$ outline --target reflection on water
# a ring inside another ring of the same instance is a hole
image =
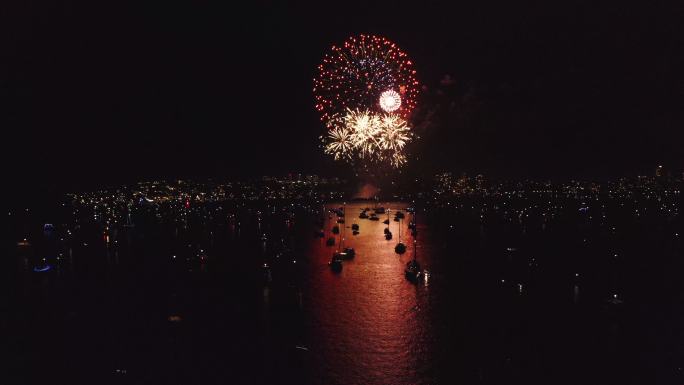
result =
[[[681,308],[681,246],[679,238],[665,239],[673,224],[657,222],[661,227],[634,224],[617,238],[615,230],[563,217],[537,224],[525,222],[505,209],[493,209],[483,215],[482,206],[454,205],[447,209],[418,207],[416,243],[408,225],[414,219],[403,203],[384,204],[390,211],[375,221],[359,218],[362,208],[373,203],[347,203],[342,224],[328,209],[289,205],[227,210],[196,209],[176,222],[136,221],[136,226],[111,232],[106,243],[99,232],[65,241],[53,255],[61,257],[48,271],[34,271],[32,262],[48,249],[17,244],[15,273],[8,282],[10,300],[3,314],[5,344],[11,375],[25,383],[51,380],[55,382],[292,384],[607,383],[653,378],[657,367],[666,379],[682,375],[675,371],[684,354],[664,348],[684,343],[677,333],[683,320]],[[406,280],[403,269],[415,253],[426,273],[423,280],[414,284]],[[328,265],[334,252],[343,246],[355,248],[355,257],[345,261],[339,274]],[[401,237],[408,249],[401,256],[394,251]],[[403,221],[393,221],[397,209],[406,213]],[[385,239],[385,218],[394,237]],[[335,237],[335,246],[327,246],[327,238]],[[358,235],[350,231],[355,223],[359,225]],[[340,234],[330,231],[337,223]]]
[[[311,272],[306,287],[311,319],[310,337],[316,378],[322,379],[321,383],[410,384],[423,383],[426,365],[430,358],[429,343],[431,330],[427,308],[430,287],[413,285],[404,278],[404,266],[415,253],[412,247],[403,255],[395,254],[394,247],[399,241],[400,226],[403,242],[410,245],[413,239],[408,228],[408,217],[400,222],[393,221],[393,211],[406,209],[406,204],[389,204],[384,207],[391,209],[389,227],[395,237],[386,241],[383,230],[388,226],[381,222],[357,218],[366,204],[346,204],[345,236],[344,247],[354,247],[357,256],[346,262],[340,274],[329,270],[328,265],[335,247],[327,247],[323,238],[312,240],[309,248]],[[430,265],[429,256],[418,242],[418,257],[425,267]],[[353,223],[359,224],[359,235],[350,235]],[[418,230],[421,237],[428,231],[421,225]]]

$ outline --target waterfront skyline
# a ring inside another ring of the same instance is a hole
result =
[[[683,225],[679,218],[682,178],[665,176],[659,168],[653,175],[599,182],[571,181],[494,180],[480,174],[470,177],[443,173],[383,193],[380,199],[350,200],[357,187],[354,182],[308,175],[217,181],[152,181],[67,194],[54,201],[43,199],[4,212],[2,273],[11,295],[3,319],[9,370],[2,373],[3,383],[84,382],[115,383],[169,383],[308,384],[332,383],[401,384],[525,382],[530,384],[616,382],[663,383],[682,379],[681,352],[671,350],[683,342],[679,333]],[[419,279],[409,278],[408,263],[419,262]],[[331,267],[336,254],[343,257],[337,269]]]

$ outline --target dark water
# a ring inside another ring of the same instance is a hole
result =
[[[346,204],[345,245],[356,249],[356,258],[345,262],[341,273],[332,272],[327,264],[337,246],[325,246],[336,217],[285,210],[246,211],[199,225],[161,224],[146,228],[122,229],[117,235],[118,247],[84,239],[71,242],[58,266],[45,273],[32,272],[29,260],[35,260],[37,250],[15,249],[8,256],[7,300],[1,308],[5,383],[142,383],[327,384],[501,384],[505,383],[602,384],[681,383],[684,354],[682,260],[677,224],[634,224],[618,233],[604,226],[590,226],[574,221],[528,227],[493,216],[482,222],[477,212],[418,210],[417,258],[428,272],[424,281],[415,284],[404,279],[404,265],[414,255],[413,240],[407,228],[411,214],[401,223],[390,220],[393,241],[383,237],[384,223],[356,218],[366,203]],[[403,256],[394,252],[400,228],[408,250]],[[323,217],[326,238],[315,238],[312,234]],[[403,210],[407,205],[395,202],[384,207]],[[360,235],[351,235],[351,224],[360,224]],[[270,280],[265,276],[264,263],[270,267]]]

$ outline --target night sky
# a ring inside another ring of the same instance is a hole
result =
[[[422,126],[417,152],[422,156],[409,169],[478,173],[504,177],[600,177],[650,173],[659,162],[678,172],[684,167],[681,155],[684,91],[684,6],[594,2],[468,2],[425,5],[421,2],[345,2],[317,4],[274,2],[241,3],[200,1],[151,3],[129,2],[7,1],[0,12],[0,122],[4,136],[2,154],[3,174],[29,185],[94,186],[161,177],[228,177],[295,172],[338,173],[342,167],[325,158],[318,147],[323,128],[313,107],[312,80],[319,60],[330,46],[355,33],[381,34],[396,42],[412,57],[424,88],[420,102],[423,114],[432,110],[431,122]]]

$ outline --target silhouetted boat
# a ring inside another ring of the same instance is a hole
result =
[[[405,244],[402,243],[402,239],[401,224],[398,228],[398,242],[396,246],[395,247],[395,252],[399,254],[404,254],[406,250],[406,248]]]
[[[270,283],[272,280],[272,275],[270,267],[267,263],[264,263],[263,266],[263,271],[264,279],[265,283]]]
[[[329,263],[330,268],[335,272],[339,272],[342,270],[343,266],[344,253],[339,252],[335,252],[332,257],[331,261]]]
[[[407,262],[405,270],[405,276],[409,281],[416,282],[423,278],[423,272],[420,265],[416,259],[417,255],[417,243],[414,238],[414,250],[413,259]]]
[[[371,220],[375,221],[379,221],[379,218],[374,214],[370,214],[372,215],[368,218]]]
[[[359,229],[359,225],[357,224],[352,224],[351,229],[355,231],[358,231]]]
[[[364,211],[360,213],[359,216],[360,219],[367,219],[369,217],[365,211]]]
[[[392,235],[391,231],[388,230],[385,234],[385,236],[386,240],[390,240],[392,239]]]
[[[344,257],[344,259],[353,259],[355,256],[355,250],[352,248],[344,248],[342,253]]]
[[[335,243],[335,238],[333,237],[329,237],[326,242],[326,245],[329,246],[333,246]]]
[[[387,225],[390,223],[389,219],[387,219],[382,222]]]
[[[338,227],[337,225],[332,228],[332,233],[335,234],[339,234],[340,231],[339,226]]]
[[[422,272],[420,264],[414,259],[410,260],[412,261],[407,262],[405,270],[405,277],[411,281],[416,282],[422,278]]]

